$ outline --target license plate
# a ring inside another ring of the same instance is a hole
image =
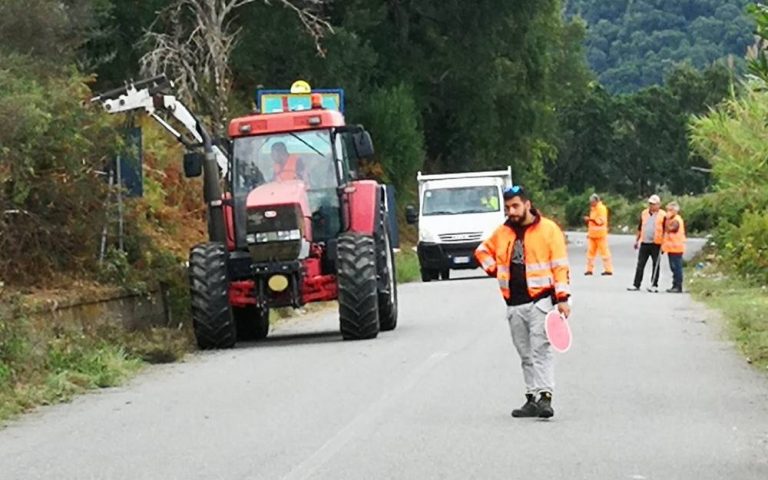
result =
[[[455,264],[466,264],[470,263],[470,257],[467,257],[464,256],[460,257],[454,257],[453,260]]]

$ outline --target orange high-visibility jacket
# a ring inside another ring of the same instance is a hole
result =
[[[600,200],[595,206],[590,208],[588,227],[588,238],[595,239],[599,239],[607,237],[608,233],[608,209]]]
[[[685,253],[685,247],[686,237],[684,221],[680,215],[676,215],[673,217],[667,218],[662,250],[667,253],[676,254],[681,254]],[[670,230],[675,226],[679,226],[676,232]]]
[[[654,233],[654,244],[660,245],[663,243],[664,233],[664,226],[666,218],[666,213],[664,210],[660,209],[657,213],[655,220],[656,227]],[[640,241],[642,242],[645,237],[645,226],[651,215],[649,209],[644,209],[641,215],[641,220],[639,228],[640,234]]]
[[[524,255],[528,293],[532,298],[540,297],[546,290],[554,291],[558,301],[565,301],[570,295],[568,259],[564,235],[560,228],[551,220],[541,217],[540,221],[528,228],[523,241]],[[513,229],[506,225],[502,225],[474,251],[477,261],[488,274],[497,278],[500,289],[505,300],[510,298],[509,282],[510,278],[510,266],[516,235]]]
[[[295,155],[290,155],[286,160],[284,164],[274,163],[275,179],[280,181],[299,180],[298,171],[298,165],[299,157]]]

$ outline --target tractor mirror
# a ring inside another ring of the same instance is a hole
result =
[[[183,159],[184,173],[187,178],[191,178],[198,177],[202,174],[203,164],[204,158],[205,158],[204,154],[197,152],[189,152],[185,154]]]
[[[406,207],[406,220],[408,224],[412,225],[417,223],[418,221],[418,214],[414,206],[410,205]]]
[[[375,152],[370,134],[367,131],[363,130],[362,131],[354,133],[353,138],[354,143],[356,152],[358,158],[369,158],[373,156]]]

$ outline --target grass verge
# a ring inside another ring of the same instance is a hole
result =
[[[720,311],[726,321],[729,334],[746,357],[748,362],[765,371],[768,367],[768,297],[768,286],[756,286],[742,279],[725,274],[716,264],[709,264],[689,272],[689,288],[694,297],[711,307]]]
[[[18,298],[4,299],[0,300],[0,424],[9,418],[38,406],[68,401],[75,395],[91,389],[112,387],[120,384],[137,373],[146,363],[163,363],[176,361],[192,349],[191,334],[184,329],[155,329],[138,332],[127,332],[121,326],[99,325],[76,325],[32,322]]]
[[[395,255],[397,283],[404,283],[416,281],[421,278],[419,263],[417,253],[409,246],[404,245]]]

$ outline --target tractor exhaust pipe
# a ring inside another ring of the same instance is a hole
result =
[[[205,159],[203,165],[203,181],[204,199],[208,208],[208,232],[210,241],[215,242],[226,243],[226,234],[223,203],[223,196],[220,183],[219,168],[213,148],[212,140],[207,130],[203,127],[201,122],[198,121],[199,130],[202,137],[205,154]]]

